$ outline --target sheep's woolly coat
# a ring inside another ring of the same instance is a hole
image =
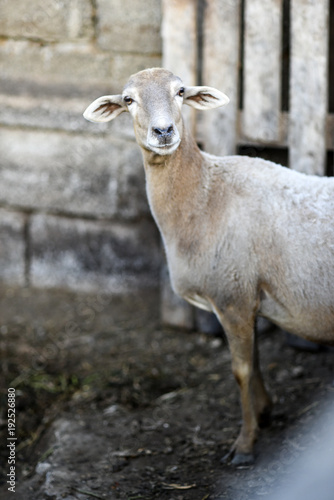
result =
[[[286,329],[314,340],[331,341],[333,337],[334,315],[334,179],[304,175],[262,159],[236,156],[221,158],[202,153],[196,190],[189,189],[189,176],[184,187],[179,176],[173,183],[170,171],[170,192],[166,191],[163,200],[164,209],[152,202],[152,210],[163,235],[173,285],[176,292],[193,303],[209,310],[223,310],[231,302],[242,303]],[[174,206],[179,191],[183,197],[171,229],[165,220],[168,205]],[[197,169],[195,164],[191,166],[179,165],[177,169]]]

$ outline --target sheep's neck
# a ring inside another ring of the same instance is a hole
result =
[[[177,238],[182,239],[187,237],[190,227],[194,227],[194,223],[188,225],[198,215],[200,208],[201,186],[203,173],[202,168],[203,157],[193,137],[185,131],[179,147],[172,155],[164,156],[157,155],[143,149],[144,163],[146,173],[147,193],[152,213],[164,237],[168,240]]]

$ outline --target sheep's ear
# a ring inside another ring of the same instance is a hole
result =
[[[189,105],[195,108],[200,110],[204,110],[216,108],[224,105],[229,102],[229,98],[223,93],[211,87],[199,86],[194,86],[192,87],[186,87],[184,95],[184,103]]]
[[[118,116],[121,113],[128,110],[123,100],[121,95],[107,95],[99,98],[94,101],[88,106],[83,115],[85,119],[94,122],[107,122],[112,120]]]

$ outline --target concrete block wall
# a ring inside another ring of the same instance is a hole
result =
[[[145,5],[139,0],[15,0],[0,0],[0,282],[24,286],[53,287],[115,293],[158,286],[162,256],[159,236],[150,215],[146,199],[141,153],[135,142],[130,118],[124,114],[110,124],[95,125],[84,121],[82,114],[87,105],[99,95],[118,93],[130,74],[147,67],[161,66],[161,8],[159,0],[146,0]]]

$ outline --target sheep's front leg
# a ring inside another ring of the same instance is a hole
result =
[[[233,456],[232,463],[236,465],[252,463],[254,461],[253,450],[253,446],[258,434],[258,425],[257,414],[254,402],[254,397],[252,389],[253,367],[253,332],[243,333],[228,334],[230,348],[232,359],[232,371],[239,386],[242,412],[242,426],[239,435],[232,448],[231,452]]]
[[[260,419],[263,413],[267,412],[271,405],[270,399],[265,389],[262,379],[258,364],[257,346],[255,341],[254,318],[248,321],[244,321],[238,318],[238,321],[229,321],[226,317],[222,316],[220,318],[228,338],[232,360],[232,370],[240,389],[242,413],[242,427],[240,433],[227,458],[233,457],[232,462],[235,465],[249,464],[254,461],[253,449],[254,443],[257,438]]]

